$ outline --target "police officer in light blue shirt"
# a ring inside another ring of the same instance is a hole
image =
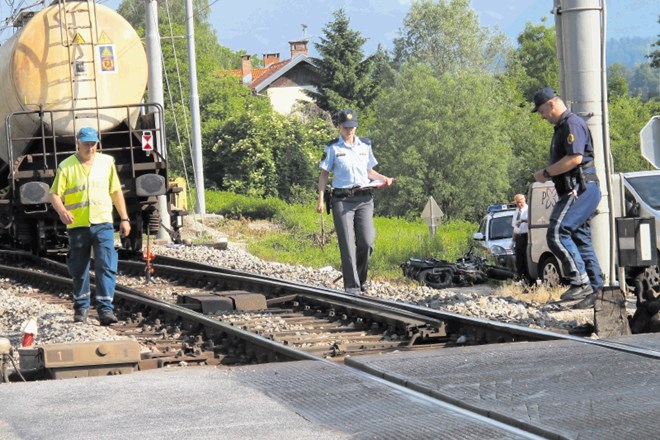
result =
[[[377,172],[372,168],[378,164],[373,154],[370,139],[356,137],[358,124],[356,111],[343,109],[338,115],[339,137],[326,145],[320,164],[318,191],[317,213],[322,213],[325,205],[324,193],[328,180],[329,174],[333,172],[332,187],[332,207],[335,229],[337,233],[341,257],[344,286],[347,293],[359,294],[367,289],[367,273],[369,260],[374,248],[375,232],[373,224],[373,191],[375,186],[390,186],[394,180]]]

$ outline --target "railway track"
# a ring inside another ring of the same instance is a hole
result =
[[[132,275],[131,286],[117,284],[115,301],[120,323],[111,327],[121,335],[136,339],[151,352],[149,366],[160,366],[177,362],[196,363],[249,363],[299,359],[301,354],[328,358],[338,361],[352,355],[476,343],[547,339],[547,335],[540,336],[520,331],[520,327],[499,328],[493,323],[481,322],[477,331],[465,327],[459,316],[428,316],[417,310],[405,310],[400,304],[363,297],[352,297],[333,290],[313,287],[263,276],[216,268],[175,259],[159,258],[164,264],[155,264],[149,278],[154,282],[144,283],[145,262],[121,260],[119,268],[121,279]],[[54,292],[71,291],[66,265],[53,260],[38,258],[24,252],[4,252],[3,258],[9,265],[0,268],[3,274]],[[165,300],[155,295],[160,285],[166,286]],[[59,296],[58,301],[69,306],[70,298]]]
[[[331,289],[312,287],[292,282],[163,257],[150,274],[151,282],[144,282],[144,262],[123,260],[120,265],[122,283],[118,284],[115,301],[120,322],[112,326],[118,333],[135,339],[151,350],[139,363],[140,369],[179,365],[223,364],[228,365],[304,360],[338,363],[361,370],[361,374],[378,377],[417,399],[422,395],[443,405],[452,405],[477,417],[486,417],[518,429],[522,426],[499,413],[491,411],[486,414],[479,409],[424,388],[416,388],[415,381],[408,387],[406,377],[394,374],[390,376],[360,367],[357,355],[398,350],[410,350],[519,341],[569,340],[648,358],[660,359],[660,351],[612,341],[603,341],[457,315],[412,305],[391,302],[369,297],[353,297]],[[70,290],[71,284],[62,263],[17,252],[1,253],[0,275],[56,293]],[[520,432],[531,434],[528,438],[556,436],[543,424],[527,423]],[[60,294],[50,296],[52,301],[70,304],[70,298]]]
[[[112,327],[120,334],[137,340],[150,351],[144,358],[142,368],[151,368],[179,363],[194,364],[243,364],[321,358],[343,361],[346,356],[402,350],[414,350],[461,345],[569,339],[610,346],[615,349],[632,350],[649,357],[656,357],[656,352],[642,352],[616,344],[455,314],[371,297],[351,296],[335,290],[310,286],[256,274],[214,267],[168,257],[158,257],[159,263],[153,264],[149,276],[152,282],[144,282],[145,262],[128,259],[124,255],[118,266],[122,276],[133,277],[132,287],[118,283],[115,299],[117,313],[121,321]],[[65,264],[53,260],[38,258],[24,252],[2,252],[0,256],[7,265],[0,266],[0,273],[54,292],[71,290]],[[155,294],[159,284],[167,288],[166,301]],[[70,305],[70,298],[59,298],[64,302]]]

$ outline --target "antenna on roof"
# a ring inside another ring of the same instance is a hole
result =
[[[301,24],[302,28],[302,39],[305,40],[306,38],[306,30],[308,26],[305,24]]]

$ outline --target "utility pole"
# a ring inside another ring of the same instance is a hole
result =
[[[192,0],[186,0],[186,20],[189,67],[190,99],[190,107],[192,131],[192,137],[193,163],[196,191],[196,204],[195,213],[202,215],[206,213],[205,204],[203,164],[201,146],[201,134],[199,110],[199,101],[197,84],[196,61],[196,53],[194,35],[194,17],[192,4]]]
[[[160,37],[158,27],[158,5],[157,0],[145,0],[145,17],[146,47],[148,62],[148,101],[159,104],[164,108],[164,101],[162,75],[162,54]],[[158,197],[158,208],[160,215],[160,223],[169,229],[171,221],[168,209],[167,195],[162,195]],[[156,130],[157,136],[157,144],[159,147],[159,152],[165,161],[167,158],[167,149],[165,136],[160,136],[164,131],[160,130]],[[170,239],[169,234],[162,226],[158,231],[157,236],[158,239]],[[160,125],[160,119],[155,117],[155,123]],[[164,127],[156,127],[160,129]]]

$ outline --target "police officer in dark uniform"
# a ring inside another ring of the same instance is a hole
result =
[[[352,110],[343,110],[338,114],[339,136],[326,145],[319,167],[321,171],[319,175],[317,212],[322,213],[326,202],[324,193],[328,180],[329,173],[333,172],[331,206],[340,249],[344,287],[347,293],[359,294],[367,289],[367,273],[369,260],[374,248],[375,232],[373,224],[373,181],[382,181],[382,185],[392,185],[393,179],[376,172],[373,168],[378,163],[374,157],[369,139],[356,137],[356,130],[358,126],[357,113]]]
[[[588,308],[593,306],[598,293],[602,290],[603,282],[602,272],[593,248],[589,221],[594,215],[601,198],[601,194],[593,161],[594,153],[591,135],[585,122],[579,117],[568,110],[565,104],[549,86],[535,92],[533,112],[538,112],[542,118],[555,125],[550,152],[550,165],[534,173],[535,179],[541,183],[552,178],[558,195],[558,200],[551,214],[547,237],[549,246],[554,255],[560,259],[565,277],[571,281],[571,287],[561,295],[561,300],[581,300],[573,308]]]

